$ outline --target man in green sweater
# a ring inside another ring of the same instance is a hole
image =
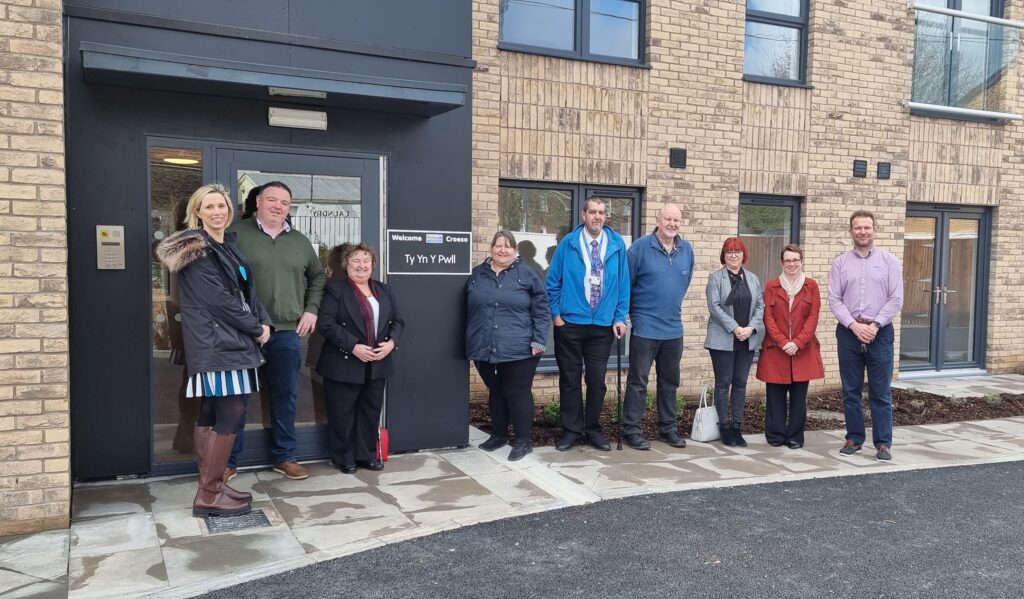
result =
[[[270,338],[261,348],[266,362],[263,369],[271,400],[271,433],[274,470],[290,479],[298,480],[308,478],[307,470],[296,461],[295,419],[298,376],[302,361],[301,337],[309,334],[315,329],[317,314],[325,285],[325,273],[309,239],[287,223],[291,201],[291,191],[283,182],[273,181],[262,186],[257,197],[257,207],[253,217],[233,224],[228,231],[237,234],[237,241],[253,271],[257,295],[269,312],[275,328]],[[237,466],[237,457],[242,448],[244,436],[240,430],[224,476],[225,480],[234,476]]]

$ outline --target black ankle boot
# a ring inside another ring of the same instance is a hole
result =
[[[748,445],[741,433],[741,423],[736,423],[734,422],[732,427],[733,429],[733,441],[736,446],[741,447],[747,447]]]
[[[727,423],[728,424],[720,424],[719,426],[721,438],[723,445],[730,447],[736,447],[736,444],[733,437],[733,433],[731,425]]]

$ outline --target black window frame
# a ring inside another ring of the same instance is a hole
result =
[[[633,208],[630,221],[631,234],[634,241],[642,235],[641,224],[642,204],[644,197],[644,188],[622,187],[611,185],[579,184],[501,179],[499,183],[499,190],[505,188],[564,190],[571,194],[570,207],[570,233],[581,223],[580,216],[585,200],[595,196],[610,198],[633,199]],[[537,369],[537,373],[557,373],[558,369],[553,353],[554,339],[549,337],[546,351],[542,356]],[[613,369],[617,367],[614,349],[608,363],[608,368]],[[623,343],[623,358],[628,358],[628,343]],[[622,370],[628,370],[628,360],[624,360]]]
[[[744,67],[743,80],[760,83],[797,87],[810,87],[807,82],[807,69],[809,58],[808,37],[810,0],[801,0],[801,16],[797,17],[765,11],[746,9],[744,25],[744,33],[746,29],[746,24],[752,22],[795,29],[799,31],[800,47],[798,53],[799,66],[797,79],[789,79],[747,74]],[[744,57],[746,54],[746,47],[744,43]]]
[[[790,208],[790,239],[788,243],[799,244],[800,238],[801,210],[804,198],[792,196],[749,194],[741,194],[739,200],[739,208],[737,212],[737,235],[742,238],[743,234],[740,230],[740,210],[744,205],[755,206],[777,206]],[[767,281],[761,281],[763,285]]]
[[[591,0],[574,0],[574,30],[573,51],[568,51],[540,46],[505,41],[501,39],[501,16],[499,11],[499,49],[564,58],[630,66],[648,67],[646,60],[646,30],[647,4],[646,0],[622,0],[638,4],[638,46],[636,59],[591,53],[588,49],[590,38],[590,22]]]

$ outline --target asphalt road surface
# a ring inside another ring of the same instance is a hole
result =
[[[752,598],[889,597],[1024,598],[1024,462],[1008,463],[680,492],[616,500],[479,525],[392,545],[211,593],[211,598],[268,597],[328,598],[389,597],[408,599],[479,597],[603,598],[608,597]]]

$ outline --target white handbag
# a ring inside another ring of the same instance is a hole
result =
[[[709,405],[708,400],[711,389],[709,385],[704,385],[701,394],[701,399],[695,412],[690,438],[693,440],[701,442],[711,442],[719,439],[720,437],[718,413],[712,401]]]

